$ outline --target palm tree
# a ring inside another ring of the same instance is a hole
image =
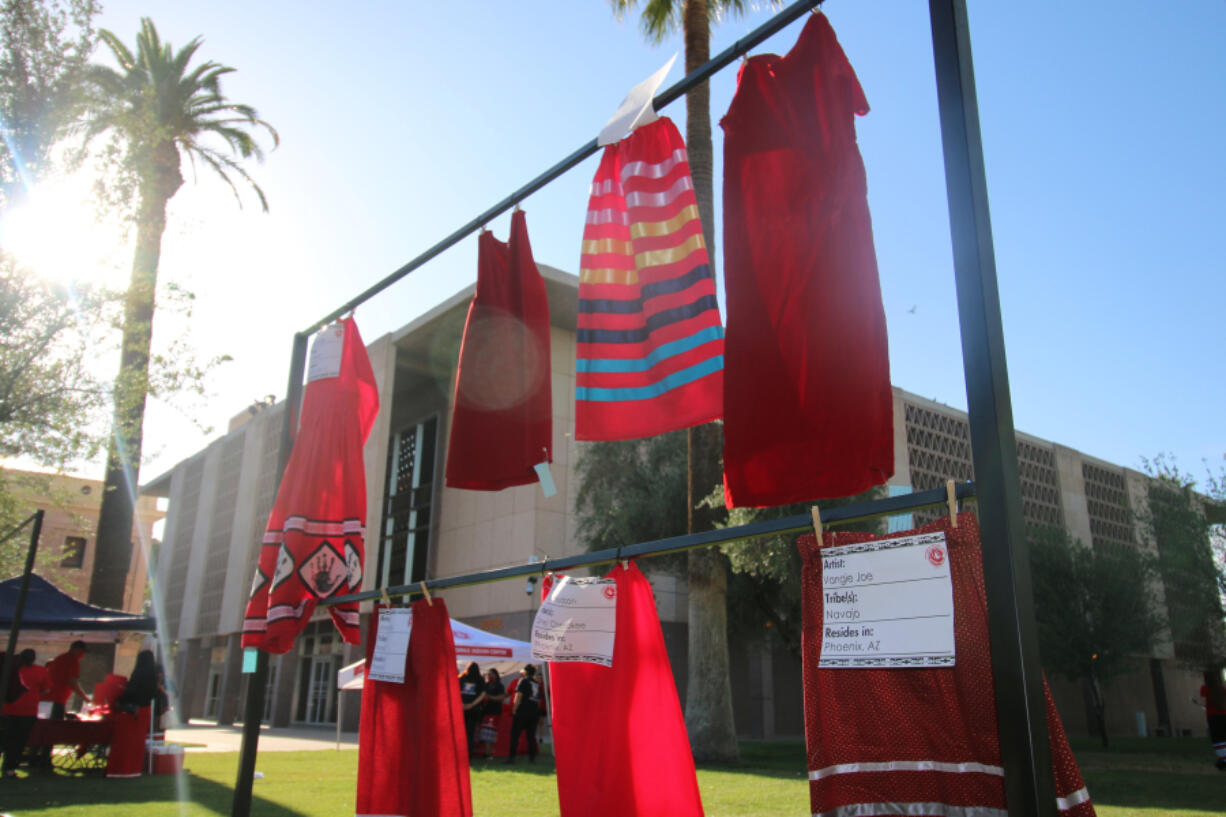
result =
[[[114,414],[97,535],[96,554],[89,595],[90,602],[116,608],[122,607],[126,575],[131,555],[131,531],[142,444],[143,420],[149,385],[149,360],[161,244],[168,202],[183,185],[182,156],[213,170],[238,197],[235,175],[254,190],[264,211],[268,211],[264,193],[234,158],[263,160],[263,151],[252,133],[264,129],[277,145],[278,133],[249,106],[228,101],[221,91],[220,79],[235,69],[210,61],[189,66],[202,41],[197,37],[178,51],[161,40],[151,20],[143,17],[134,55],[110,30],[98,33],[121,68],[93,64],[84,77],[90,92],[90,109],[85,126],[85,142],[109,131],[126,148],[124,168],[132,175],[137,195],[136,240],[129,287],[124,300],[121,361],[114,387]]]
[[[697,760],[733,762],[739,759],[731,699],[727,630],[727,560],[719,551],[701,548],[688,553],[688,663],[685,716],[692,749]],[[730,13],[739,15],[745,10],[744,0],[645,0],[640,23],[647,39],[658,43],[680,27],[684,38],[687,75],[710,60],[710,27],[712,19]],[[715,257],[713,210],[713,150],[708,82],[703,82],[686,93],[686,137],[688,158],[702,226],[713,269]],[[720,427],[714,423],[688,430],[687,528],[695,530],[695,507],[719,479],[719,452],[722,448]],[[609,0],[616,16],[621,17],[638,5],[637,0]]]

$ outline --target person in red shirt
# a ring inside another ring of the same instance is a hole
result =
[[[40,697],[51,689],[47,669],[37,664],[35,650],[25,649],[19,655],[17,666],[18,678],[25,692],[13,702],[4,704],[0,712],[5,719],[3,764],[0,768],[4,777],[16,777],[16,767],[20,764],[30,733],[36,722]]]
[[[1226,771],[1226,690],[1219,680],[1217,683],[1205,683],[1200,688],[1200,695],[1204,700],[1209,736],[1216,755],[1216,768],[1221,771]],[[1212,680],[1207,673],[1207,680]]]
[[[51,720],[64,720],[67,702],[74,692],[86,702],[90,703],[90,697],[82,689],[79,682],[81,657],[85,654],[87,647],[85,642],[79,640],[72,643],[69,650],[55,658],[46,665],[51,685],[51,690],[48,697],[52,703]]]

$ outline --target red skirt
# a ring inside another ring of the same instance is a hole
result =
[[[113,716],[115,726],[108,758],[106,778],[133,778],[142,776],[146,745],[150,725],[151,711],[150,706],[140,707],[137,713],[119,712]]]

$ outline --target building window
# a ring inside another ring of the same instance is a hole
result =
[[[87,541],[85,537],[69,536],[65,538],[62,552],[62,556],[60,566],[64,568],[82,568],[84,561],[84,557]]]
[[[431,526],[437,427],[437,417],[425,421],[409,426],[396,433],[390,446],[384,509],[379,548],[378,587],[393,587],[424,580]]]
[[[299,663],[295,720],[300,723],[319,724],[335,723],[337,718],[336,676],[341,666],[343,643],[335,631],[331,619],[309,623],[299,640],[299,652],[301,656]]]

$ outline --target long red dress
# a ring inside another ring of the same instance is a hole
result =
[[[956,664],[947,668],[818,668],[824,634],[823,549],[886,538],[859,532],[826,533],[820,545],[810,533],[797,540],[803,561],[802,580],[805,727],[812,813],[961,815],[1005,813],[1006,801],[994,696],[979,529],[975,515],[962,512],[954,529],[946,516],[920,528],[889,537],[941,531],[945,533],[952,587]],[[1065,817],[1092,817],[1095,813],[1045,682],[1047,720],[1058,808]]]
[[[269,518],[243,624],[242,647],[257,647],[271,653],[287,653],[311,616],[319,599],[361,590],[365,551],[366,490],[363,448],[379,408],[378,389],[366,350],[352,317],[316,336],[312,350],[298,434]],[[353,644],[362,643],[357,603],[329,606],[328,610],[344,641]]]
[[[703,809],[687,734],[650,584],[633,562],[627,570],[618,565],[607,575],[616,580],[616,632],[612,667],[580,662],[551,662],[552,723],[561,817],[702,817]],[[547,597],[552,582],[546,579],[544,591]]]
[[[824,14],[813,14],[792,50],[784,57],[768,54],[750,58],[741,70],[737,92],[725,117],[724,241],[727,306],[726,372],[724,376],[725,492],[728,506],[768,506],[855,494],[886,481],[893,473],[892,407],[886,329],[866,195],[865,171],[855,138],[854,117],[868,112],[865,96]]]
[[[469,308],[459,357],[446,468],[447,486],[478,490],[496,490],[537,481],[534,465],[552,460],[552,411],[549,307],[544,283],[533,258],[523,211],[513,213],[509,243],[500,242],[487,230],[479,236],[478,279],[474,299]]]
[[[424,600],[412,604],[413,618],[403,684],[367,679],[363,686],[355,815],[359,817],[473,817],[464,717],[456,677],[455,649],[447,609],[442,599],[434,599],[432,605]],[[370,667],[377,638],[379,604],[371,617],[366,656]]]

